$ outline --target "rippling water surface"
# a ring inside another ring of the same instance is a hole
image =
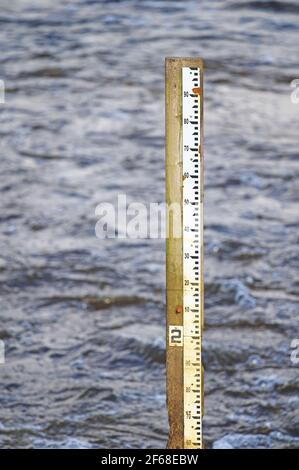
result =
[[[0,264],[1,295],[0,336],[6,343],[6,364],[0,367],[0,447],[50,448],[164,448],[166,443],[164,312],[165,284],[164,242],[159,240],[97,240],[94,234],[95,206],[102,201],[115,202],[118,193],[126,193],[129,201],[164,201],[164,56],[202,56],[206,63],[205,99],[206,241],[205,436],[208,447],[299,448],[299,368],[290,362],[290,342],[298,336],[299,261],[298,244],[298,136],[299,106],[290,102],[290,81],[298,77],[299,6],[297,1],[244,1],[240,0],[168,1],[111,1],[77,0],[72,1],[2,0],[0,16],[0,78],[6,82],[6,104],[0,106],[1,203]]]

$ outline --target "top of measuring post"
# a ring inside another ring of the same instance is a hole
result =
[[[197,57],[166,57],[165,60],[167,62],[174,62],[178,63],[183,66],[192,66],[194,63],[194,66],[201,67],[203,67],[204,62],[203,61],[201,58]]]

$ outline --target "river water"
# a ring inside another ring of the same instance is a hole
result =
[[[167,437],[167,418],[165,402],[165,253],[163,240],[100,240],[95,237],[95,207],[103,201],[115,202],[118,194],[126,194],[128,201],[155,202],[164,201],[164,56],[199,56],[205,58],[205,230],[206,328],[204,351],[206,395],[205,404],[205,441],[209,448],[299,448],[299,368],[290,360],[292,340],[299,338],[298,317],[299,284],[298,215],[298,140],[299,104],[292,103],[290,82],[299,76],[298,46],[299,34],[299,7],[297,1],[189,0],[182,1],[2,0],[0,15],[0,79],[5,80],[5,104],[0,105],[1,204],[0,257],[1,302],[0,337],[5,343],[6,365],[0,365],[0,448],[165,448]]]

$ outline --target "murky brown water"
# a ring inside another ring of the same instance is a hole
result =
[[[50,447],[163,448],[166,444],[164,313],[165,279],[164,240],[97,240],[94,234],[96,204],[105,201],[115,202],[118,193],[126,193],[129,201],[164,201],[164,56],[202,56],[206,62],[206,148],[206,332],[205,339],[206,399],[205,434],[208,447],[299,448],[299,368],[290,362],[290,341],[298,336],[298,175],[298,138],[299,106],[290,102],[290,81],[298,76],[299,5],[295,0],[283,1],[94,1],[90,0],[58,1],[11,0],[0,4],[0,78],[6,82],[6,104],[0,106],[1,204],[0,263],[1,294],[0,337],[6,341],[6,364],[0,367],[0,447]]]

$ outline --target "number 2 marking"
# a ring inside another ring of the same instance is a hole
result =
[[[169,326],[169,345],[172,346],[183,346],[183,327],[181,326]]]

